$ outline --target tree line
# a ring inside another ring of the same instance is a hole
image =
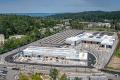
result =
[[[52,69],[51,69],[48,76],[49,76],[49,79],[47,80],[70,80],[70,79],[65,73],[61,74],[60,71],[54,68]],[[45,76],[39,73],[32,74],[31,76],[27,75],[23,74],[25,73],[20,73],[19,77],[20,79],[21,80],[44,80],[43,76]],[[77,77],[76,77],[72,80],[81,80],[81,78]]]
[[[120,21],[120,11],[113,11],[109,12],[99,11],[85,11],[85,12],[71,13],[63,13],[49,16],[49,18],[63,19],[70,19],[83,21],[94,22],[103,22],[107,20],[114,21],[112,20],[119,21]]]

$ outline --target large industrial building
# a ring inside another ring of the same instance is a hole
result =
[[[43,57],[41,56],[48,57],[52,57],[61,58],[68,59],[71,60],[69,59],[74,60],[87,60],[87,53],[79,52],[78,53],[75,49],[69,48],[54,48],[50,47],[52,48],[48,47],[41,47],[31,46],[23,50],[23,56],[26,57],[34,57],[32,56],[37,57]]]
[[[116,40],[116,37],[112,34],[114,33],[109,33],[101,32],[103,33],[95,32],[84,32],[76,36],[72,37],[66,39],[65,43],[73,45],[76,45],[80,43],[85,43],[98,44],[102,47],[108,48],[112,48],[113,45],[115,40]]]
[[[19,57],[19,61],[21,62],[21,59],[25,58],[24,59],[24,60],[27,59],[30,61],[38,63],[42,61],[48,60],[46,61],[48,62],[52,62],[52,63],[56,62],[58,63],[64,60],[65,61],[70,63],[66,63],[69,65],[72,63],[77,65],[79,64],[83,66],[87,66],[88,64],[88,52],[80,52],[72,48],[63,48],[49,47],[43,47],[33,46],[29,46],[29,47],[25,49],[20,53],[15,56]],[[74,62],[76,63],[73,63]]]

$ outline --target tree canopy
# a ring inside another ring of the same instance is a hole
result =
[[[54,27],[58,22],[59,24],[59,21],[52,19],[46,19],[34,17],[27,16],[23,16],[11,15],[0,15],[0,34],[4,34],[7,39],[10,35],[19,34],[17,35],[26,34],[30,34],[33,30],[37,29]]]
[[[120,11],[105,12],[103,11],[87,11],[85,12],[71,13],[63,13],[49,16],[49,17],[59,19],[71,19],[76,20],[77,19],[81,21],[85,21],[96,22],[102,22],[106,20],[113,20],[120,21]]]
[[[57,79],[59,75],[59,71],[56,69],[51,69],[50,72],[49,76],[50,76],[52,80],[56,80]]]

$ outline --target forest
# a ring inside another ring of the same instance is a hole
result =
[[[62,13],[49,16],[46,18],[60,19],[60,20],[63,19],[69,19],[70,21],[71,27],[75,29],[84,29],[86,25],[79,22],[94,22],[98,23],[96,22],[110,23],[111,24],[111,28],[110,29],[117,31],[119,31],[120,29],[120,11],[113,11],[109,12],[105,11],[107,12],[101,11],[84,11],[86,12],[71,13]],[[99,28],[101,29],[99,30],[105,30],[103,29]],[[93,29],[92,27],[91,29]]]
[[[59,23],[59,21],[54,19],[46,19],[39,17],[24,16],[12,15],[6,15],[1,14],[0,17],[0,34],[4,34],[5,38],[5,42],[3,46],[0,49],[0,53],[3,53],[14,49],[24,45],[32,42],[43,38],[51,35],[57,33],[58,30],[54,30],[54,32],[51,32],[49,28],[51,28],[55,26],[55,25]],[[12,35],[26,35],[20,39],[14,39],[16,38],[9,39],[10,36],[14,36]],[[42,32],[40,30],[44,28],[46,28],[46,31],[43,35]]]
[[[67,19],[78,20],[82,21],[95,22],[99,22],[110,21],[114,21],[112,20],[116,21],[120,21],[120,11],[113,11],[109,12],[99,11],[85,11],[85,12],[71,13],[62,13],[54,15],[48,16],[50,18],[63,19]]]

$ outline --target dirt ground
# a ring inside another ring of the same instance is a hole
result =
[[[115,56],[113,56],[109,64],[108,63],[108,67],[113,69],[120,70],[120,58],[119,58]]]
[[[120,70],[120,58],[119,58],[114,55],[113,56],[108,65],[106,66],[109,68],[113,69]],[[116,49],[117,50],[119,50],[120,48],[120,33],[118,34],[118,38],[119,40],[118,45]]]

